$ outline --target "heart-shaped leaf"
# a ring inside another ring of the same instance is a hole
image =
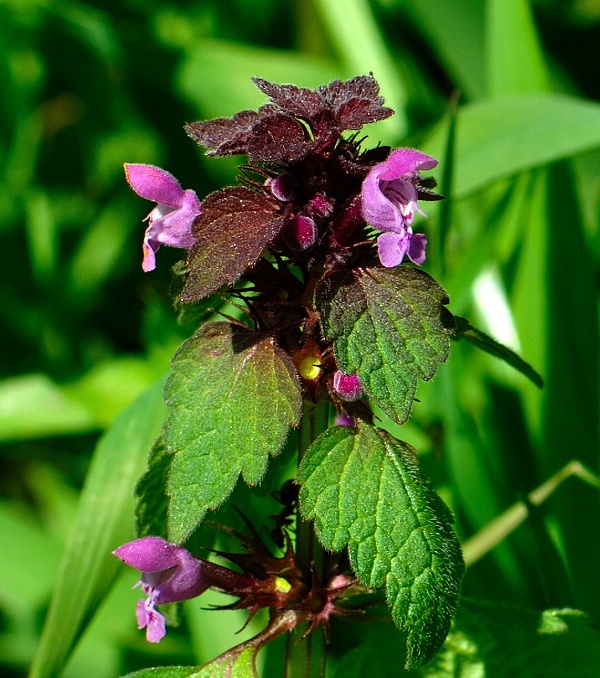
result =
[[[173,372],[165,388],[165,400],[173,409],[165,426],[164,437],[166,447],[173,456],[167,490],[170,497],[169,513],[169,540],[182,542],[201,521],[206,511],[220,506],[230,494],[239,475],[250,485],[256,484],[265,472],[269,454],[277,454],[283,448],[290,426],[297,426],[301,411],[301,398],[298,377],[289,356],[279,348],[271,336],[225,323],[211,323],[206,325],[192,338],[184,343],[175,356],[172,366]]]
[[[198,241],[189,252],[187,260],[188,277],[180,299],[185,303],[195,302],[227,285],[234,283],[248,268],[254,265],[264,250],[279,233],[286,219],[279,213],[277,204],[265,195],[242,186],[236,186],[212,193],[202,202],[202,212],[194,224],[193,232]]]
[[[364,584],[371,587],[384,587],[395,624],[407,633],[406,669],[427,662],[444,643],[456,607],[464,566],[458,540],[451,527],[452,518],[447,508],[420,472],[414,448],[367,424],[360,424],[356,430],[350,427],[335,427],[324,432],[308,449],[300,469],[298,479],[301,484],[300,508],[307,519],[313,519],[318,536],[327,549],[339,551],[347,546],[352,568]]]
[[[410,267],[402,266],[390,269],[380,268],[357,269],[347,273],[335,273],[322,279],[316,291],[316,305],[320,312],[323,331],[326,338],[333,341],[334,353],[340,369],[347,373],[357,373],[368,396],[390,416],[400,423],[407,419],[412,405],[418,378],[428,380],[435,374],[438,361],[445,361],[449,352],[449,337],[454,333],[454,320],[444,305],[449,301],[445,291],[426,272]]]

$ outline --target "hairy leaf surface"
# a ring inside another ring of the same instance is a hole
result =
[[[166,448],[174,455],[167,490],[170,497],[169,514],[169,539],[175,542],[183,541],[201,521],[207,510],[219,507],[230,494],[240,473],[249,485],[257,484],[265,472],[269,454],[278,454],[285,442],[289,428],[298,424],[301,410],[300,388],[295,370],[288,356],[276,345],[271,337],[225,323],[206,324],[193,338],[183,344],[173,360],[173,372],[165,387],[165,400],[173,409],[166,425],[164,435]]]
[[[258,678],[255,666],[255,649],[251,647],[238,652],[231,651],[227,652],[201,667],[186,667],[178,666],[147,669],[128,674],[123,678]]]
[[[307,451],[299,473],[301,510],[307,519],[313,519],[319,537],[326,548],[339,551],[347,546],[352,567],[363,583],[371,587],[384,587],[393,618],[398,627],[407,632],[406,668],[417,666],[429,660],[442,644],[448,632],[457,601],[464,566],[458,540],[451,527],[452,518],[447,508],[420,472],[414,448],[365,423],[356,428],[335,427],[322,434]]]
[[[202,213],[195,222],[193,231],[198,241],[188,254],[187,265],[189,273],[181,297],[184,303],[196,302],[226,285],[232,284],[250,267],[254,265],[263,251],[278,234],[284,224],[284,218],[280,215],[276,204],[265,196],[246,187],[235,186],[210,194],[202,204]]]
[[[354,270],[349,273],[334,274],[323,279],[316,291],[316,306],[320,310],[323,332],[326,338],[334,341],[334,352],[340,368],[347,373],[357,373],[368,396],[390,416],[400,423],[406,420],[410,412],[418,379],[428,380],[435,374],[438,361],[445,361],[449,352],[449,337],[454,331],[453,318],[444,306],[449,301],[445,292],[429,275],[418,269],[402,266],[393,269],[375,268]]]

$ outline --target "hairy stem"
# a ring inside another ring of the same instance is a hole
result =
[[[326,658],[324,633],[322,628],[317,628],[309,636],[303,637],[307,630],[307,624],[301,624],[288,635],[286,654],[285,678],[323,678],[325,674]],[[298,513],[296,527],[296,563],[309,579],[314,574],[319,577],[323,578],[324,551],[315,534],[313,522],[305,521]],[[300,463],[307,449],[320,433],[329,426],[329,403],[321,402],[316,405],[305,401],[298,439],[298,459]]]

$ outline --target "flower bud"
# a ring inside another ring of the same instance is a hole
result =
[[[291,174],[283,174],[276,177],[273,177],[266,180],[265,184],[271,191],[271,192],[276,199],[282,202],[291,202],[297,197],[297,193],[295,187],[296,182],[294,178]]]
[[[318,232],[315,222],[309,217],[302,215],[297,215],[286,227],[284,233],[284,238],[289,247],[296,251],[302,252],[311,249],[316,243]]]
[[[340,398],[346,401],[354,401],[359,399],[363,395],[364,391],[361,382],[356,374],[350,375],[344,373],[340,370],[335,372],[333,379],[333,386]]]
[[[310,207],[315,215],[322,217],[329,217],[333,212],[334,206],[332,202],[322,193],[318,193],[311,199],[310,203]]]

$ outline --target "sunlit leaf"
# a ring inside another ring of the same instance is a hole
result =
[[[298,378],[289,358],[274,342],[272,337],[224,323],[212,323],[204,326],[196,336],[184,343],[173,362],[173,373],[166,386],[165,395],[168,404],[173,408],[165,429],[165,445],[174,456],[167,487],[170,496],[169,519],[169,536],[172,541],[181,542],[201,521],[207,510],[217,508],[230,494],[239,475],[250,485],[256,484],[265,472],[269,454],[278,454],[284,445],[290,426],[295,426],[300,418],[301,402]]]
[[[528,95],[504,97],[466,105],[460,109],[457,122],[456,159],[454,182],[454,197],[462,197],[482,188],[496,179],[507,177],[567,157],[573,156],[600,147],[600,105],[576,98],[552,94],[532,94]],[[436,157],[441,157],[447,135],[447,124],[444,120],[420,149]],[[576,127],[571,123],[577,119]],[[565,129],[569,129],[569,134],[565,134]]]
[[[414,449],[384,432],[362,423],[358,428],[338,427],[330,429],[320,436],[307,451],[299,472],[301,510],[308,519],[313,519],[319,537],[326,548],[337,552],[347,546],[352,568],[363,583],[370,587],[384,587],[395,624],[407,633],[406,668],[417,666],[429,660],[442,644],[448,632],[456,605],[464,567],[458,540],[451,527],[452,518],[447,508],[420,472]]]
[[[439,361],[445,361],[449,352],[449,337],[453,332],[453,318],[444,306],[448,301],[446,293],[430,276],[418,269],[404,266],[392,269],[374,268],[327,276],[321,282],[316,292],[316,305],[320,310],[324,335],[334,343],[334,352],[340,368],[348,374],[357,373],[368,396],[391,417],[400,422],[406,420],[411,409],[418,379],[428,380],[434,375]]]

